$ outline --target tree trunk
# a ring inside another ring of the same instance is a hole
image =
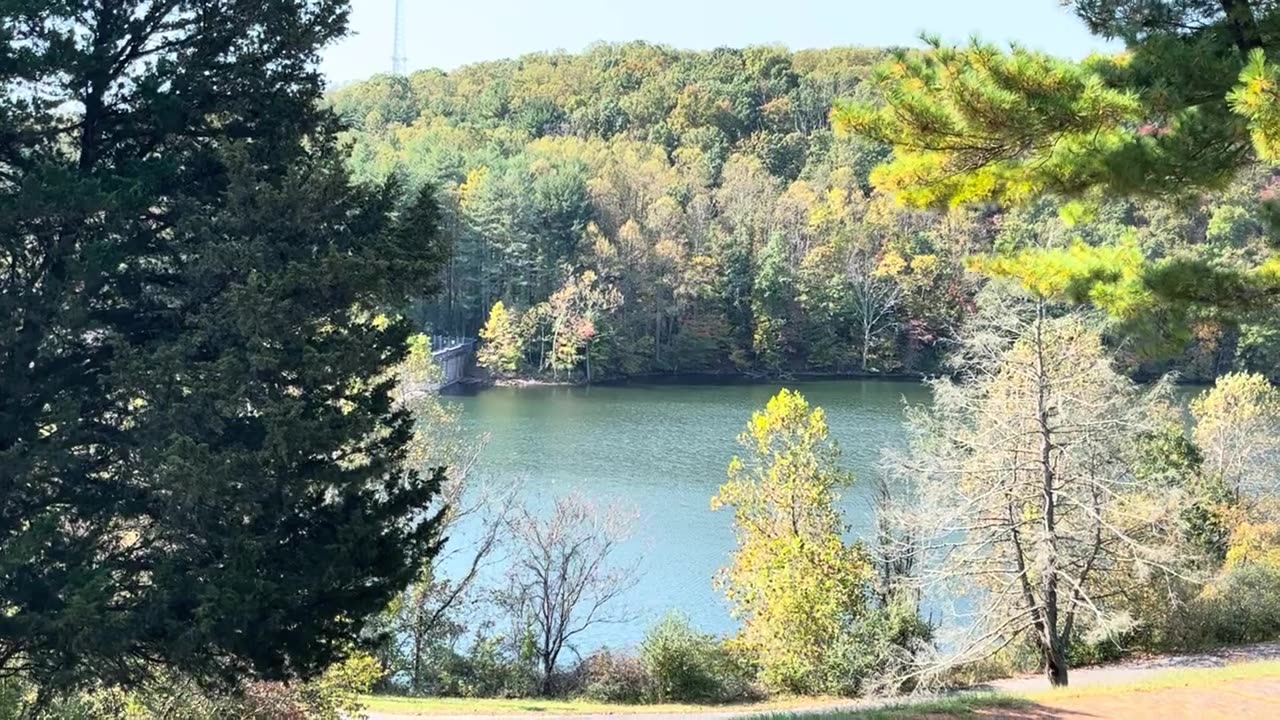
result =
[[[1227,26],[1231,33],[1233,41],[1241,55],[1247,57],[1250,51],[1263,45],[1258,32],[1257,22],[1249,0],[1220,0],[1220,5],[1224,13]]]
[[[558,355],[560,348],[560,344],[559,340],[560,332],[558,327],[554,327],[552,335],[552,358],[551,362],[553,373],[553,379],[558,380],[559,359]]]
[[[661,360],[661,348],[662,326],[661,328],[662,312],[660,308],[655,311],[655,341],[654,356],[655,366],[659,365]]]
[[[1035,358],[1037,394],[1036,422],[1040,441],[1038,462],[1042,481],[1042,516],[1044,565],[1043,574],[1042,605],[1043,635],[1042,640],[1046,673],[1053,686],[1066,686],[1068,669],[1058,622],[1058,550],[1056,532],[1056,508],[1055,473],[1052,460],[1053,438],[1049,422],[1050,379],[1045,368],[1043,331],[1046,318],[1045,303],[1042,298],[1038,303],[1035,330]]]
[[[868,367],[869,347],[871,334],[869,325],[864,323],[864,327],[861,360],[861,370],[865,373]]]
[[[1050,647],[1045,649],[1044,654],[1046,676],[1052,687],[1064,687],[1068,685],[1068,678],[1069,670],[1067,658],[1061,640],[1055,636],[1050,643]],[[1056,635],[1055,631],[1050,628],[1050,633]]]
[[[412,665],[413,671],[410,685],[416,693],[421,690],[421,664],[423,639],[421,633],[415,631],[414,636],[414,644]]]
[[[545,697],[551,695],[553,674],[554,670],[555,662],[554,658],[549,654],[544,654],[543,659],[543,674],[540,682],[539,691],[541,695]]]

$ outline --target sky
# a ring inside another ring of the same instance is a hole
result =
[[[734,0],[404,0],[407,67],[411,70],[435,67],[448,70],[467,63],[511,57],[530,52],[560,50],[579,51],[595,41],[642,40],[690,49],[779,43],[795,50],[843,45],[886,46],[918,45],[921,32],[939,35],[949,41],[963,41],[975,34],[987,41],[1002,43],[1013,41],[1038,50],[1076,58],[1113,47],[1088,33],[1081,22],[1055,0]],[[391,70],[395,0],[351,0],[351,36],[325,50],[322,66],[331,84],[341,84]]]

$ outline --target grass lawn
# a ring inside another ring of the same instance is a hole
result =
[[[912,702],[906,701],[869,709],[836,711],[828,713],[807,713],[800,715],[785,712],[762,716],[759,720],[845,720],[904,720],[925,715],[962,718],[976,715],[980,710],[1029,707],[1034,704],[1020,697],[987,693],[974,693],[953,697]]]
[[[1131,682],[1091,685],[1013,694],[989,693],[974,693],[939,699],[903,702],[864,710],[844,710],[825,713],[798,715],[784,712],[766,716],[763,720],[903,720],[921,716],[966,718],[976,716],[983,710],[1000,709],[1032,708],[1042,703],[1080,698],[1101,698],[1180,688],[1211,688],[1226,682],[1280,677],[1280,661],[1246,662],[1213,668],[1196,668],[1164,670],[1147,678]]]
[[[1241,663],[1215,668],[1197,668],[1164,670],[1141,680],[1112,684],[1100,684],[1015,694],[973,693],[933,699],[907,700],[874,708],[798,714],[787,710],[818,707],[841,702],[836,698],[789,698],[748,705],[704,705],[682,704],[645,705],[599,703],[572,700],[510,699],[414,698],[386,696],[366,697],[368,711],[410,715],[461,715],[580,714],[695,713],[709,711],[740,711],[771,714],[759,716],[764,720],[902,720],[922,716],[963,718],[978,715],[982,710],[1030,708],[1038,704],[1076,698],[1105,697],[1178,688],[1208,688],[1224,682],[1280,677],[1280,660]]]
[[[475,715],[479,716],[533,714],[610,714],[623,715],[647,713],[694,713],[710,711],[749,711],[756,712],[785,711],[790,708],[809,707],[840,702],[840,698],[787,698],[751,704],[721,705],[675,704],[618,704],[576,700],[525,698],[515,699],[408,697],[374,695],[364,697],[367,711],[411,715]]]

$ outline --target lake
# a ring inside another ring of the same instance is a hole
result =
[[[928,388],[917,382],[886,380],[838,380],[759,384],[707,384],[570,387],[496,387],[447,398],[461,406],[466,429],[491,435],[477,471],[499,482],[522,482],[524,495],[537,506],[556,496],[578,492],[600,505],[620,504],[639,514],[634,533],[623,550],[627,558],[641,557],[642,580],[622,599],[635,620],[597,628],[580,638],[579,650],[635,645],[653,622],[673,608],[685,612],[697,627],[709,632],[730,633],[736,627],[711,579],[733,548],[730,510],[710,511],[709,502],[726,476],[726,465],[737,450],[736,438],[752,414],[783,386],[800,390],[811,404],[825,408],[832,437],[842,446],[844,464],[860,481],[874,476],[882,449],[903,443],[903,406],[928,401]],[[853,537],[869,536],[868,483],[856,481],[841,498]]]

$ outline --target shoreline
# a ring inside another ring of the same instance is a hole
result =
[[[843,380],[880,380],[920,382],[929,378],[929,374],[912,372],[859,372],[853,373],[803,371],[777,375],[726,372],[700,372],[648,373],[619,377],[610,377],[594,380],[589,383],[582,379],[562,380],[528,377],[483,378],[479,377],[468,377],[460,384],[474,388],[501,387],[572,387],[646,385],[710,385],[714,386],[755,385],[795,381]]]
[[[920,383],[944,375],[919,372],[845,372],[799,371],[780,375],[766,375],[750,373],[718,372],[647,373],[627,376],[596,379],[589,383],[582,379],[560,380],[531,377],[467,377],[449,388],[456,393],[466,394],[494,387],[515,388],[584,388],[593,386],[614,387],[665,385],[676,386],[740,386],[795,382],[877,380]],[[1213,383],[1175,380],[1174,385],[1180,387],[1211,387]]]

